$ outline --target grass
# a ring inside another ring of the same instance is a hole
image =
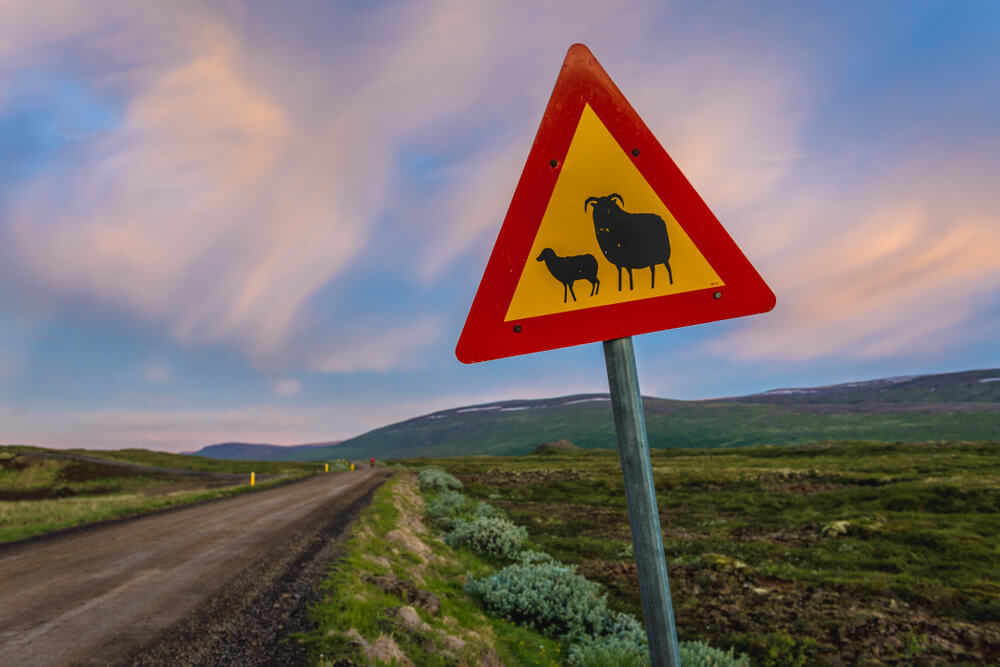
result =
[[[137,450],[114,452],[78,450],[72,453],[99,459],[95,461],[66,457],[67,453],[32,447],[0,446],[0,542],[10,542],[88,523],[136,515],[167,508],[250,491],[248,473],[252,470],[266,476],[254,488],[259,489],[287,482],[322,470],[322,464],[239,462],[203,460],[187,461],[190,457]],[[156,467],[148,470],[119,464],[132,463]]]
[[[808,404],[780,405],[726,401],[674,401],[647,397],[644,401],[649,443],[654,448],[726,448],[747,446],[808,444],[817,441],[853,438],[886,441],[953,440],[979,440],[992,437],[1000,430],[1000,408],[997,403],[871,406]],[[616,437],[609,403],[582,403],[546,406],[544,401],[531,401],[535,406],[525,410],[452,413],[436,419],[421,418],[377,429],[329,449],[290,451],[289,456],[307,458],[329,456],[356,458],[460,457],[472,454],[507,456],[525,455],[541,444],[564,438],[583,448],[616,449]]]
[[[16,541],[55,531],[101,521],[140,515],[155,511],[217,498],[231,496],[271,487],[288,482],[292,478],[279,478],[251,487],[247,484],[206,490],[182,491],[159,496],[150,496],[144,493],[129,493],[86,495],[76,497],[29,501],[0,501],[0,543]]]
[[[652,461],[679,637],[748,652],[758,664],[832,664],[840,658],[851,664],[894,664],[918,657],[929,664],[986,664],[1000,659],[1000,442],[908,444],[851,441],[785,448],[763,447],[717,450],[653,450]],[[560,560],[578,565],[582,574],[605,585],[616,608],[642,616],[622,481],[617,452],[588,451],[540,456],[451,458],[432,461],[464,482],[467,495],[497,505],[528,530],[531,540]]]
[[[90,450],[78,449],[67,452],[84,456],[99,458],[121,463],[128,463],[179,470],[198,472],[248,474],[252,471],[260,475],[279,475],[314,472],[318,469],[316,463],[277,461],[220,460],[190,455],[182,455],[139,449],[109,450]]]
[[[313,608],[312,615],[319,627],[300,638],[308,647],[316,664],[326,667],[346,658],[363,664],[375,664],[375,659],[366,655],[356,636],[370,646],[381,638],[391,637],[394,646],[417,665],[478,665],[497,660],[510,665],[558,665],[565,647],[532,631],[486,615],[463,590],[468,573],[480,578],[492,572],[494,565],[463,550],[452,549],[426,529],[423,523],[423,503],[416,490],[415,474],[401,471],[377,491],[372,503],[362,514],[323,588],[327,592],[324,600]],[[407,580],[440,599],[440,613],[432,614],[416,605],[416,611],[424,627],[408,627],[393,610],[408,604],[400,595],[384,591],[371,580],[378,576]]]

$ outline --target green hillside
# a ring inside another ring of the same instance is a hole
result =
[[[289,460],[287,456],[289,447],[277,445],[230,442],[210,445],[190,454],[192,456],[218,460],[276,461]],[[327,443],[298,445],[292,446],[296,449],[305,451],[323,448],[328,450],[340,441],[332,441]],[[313,460],[311,459],[298,459],[302,460]]]
[[[720,448],[754,445],[788,445],[829,440],[870,440],[889,441],[986,440],[996,438],[1000,430],[1000,369],[888,379],[816,388],[781,390],[745,397],[699,401],[679,401],[647,397],[643,399],[651,448]],[[510,401],[441,411],[377,429],[327,449],[301,450],[289,447],[287,459],[437,457],[469,455],[524,455],[542,443],[565,438],[584,448],[616,448],[616,441],[609,399],[604,395],[579,395],[551,399]]]

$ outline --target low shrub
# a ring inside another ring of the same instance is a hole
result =
[[[432,467],[426,467],[419,472],[418,476],[418,480],[421,491],[431,491],[460,490],[464,487],[461,482],[446,472],[438,468]]]
[[[454,517],[469,513],[472,507],[475,503],[460,492],[449,490],[445,490],[434,495],[426,504],[426,511],[432,518],[437,519],[445,517]]]
[[[631,615],[615,612],[610,612],[605,629],[605,634],[580,638],[571,645],[567,656],[569,664],[578,667],[596,667],[600,666],[627,667],[650,664],[649,652],[644,627]],[[701,663],[681,661],[683,665],[697,665]]]
[[[523,543],[527,538],[527,531],[522,527],[516,525],[507,519],[495,517],[478,517],[471,520],[458,519],[444,539],[451,546],[467,546],[477,553],[494,558],[504,560],[513,559],[522,548]]]
[[[576,573],[573,567],[561,564],[542,552],[528,551],[522,553],[518,563],[504,568],[500,572],[480,580],[470,578],[465,590],[478,599],[488,610],[517,624],[525,625],[541,633],[571,643],[566,662],[575,667],[628,667],[650,665],[645,628],[634,616],[610,610],[599,585]],[[681,664],[702,667],[750,667],[749,658],[745,655],[713,648],[702,642],[684,642],[679,643]]]
[[[736,655],[732,649],[725,651],[714,648],[703,642],[697,641],[684,641],[679,643],[679,652],[682,665],[691,665],[701,667],[750,667],[751,663],[748,656],[743,653]]]
[[[347,461],[343,460],[336,460],[329,464],[331,473],[332,472],[350,470],[350,465]]]
[[[506,519],[507,517],[503,511],[483,501],[478,501],[475,506],[473,513],[476,518],[495,518]]]
[[[444,531],[449,531],[455,528],[459,523],[471,519],[476,503],[457,491],[446,490],[440,492],[426,504],[426,512]]]
[[[465,590],[475,597],[490,611],[517,624],[522,624],[553,638],[573,640],[606,634],[611,628],[611,613],[607,607],[606,596],[601,594],[599,585],[577,574],[572,567],[549,561],[544,563],[510,565],[491,576],[479,580],[469,579]]]
[[[456,491],[447,490],[436,493],[427,503],[426,510],[428,515],[446,531],[451,531],[463,522],[469,522],[479,518],[490,518],[503,519],[507,516],[500,510],[482,501],[477,502]]]

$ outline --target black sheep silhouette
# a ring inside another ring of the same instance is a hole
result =
[[[618,268],[618,289],[622,291],[622,268],[627,269],[631,289],[633,289],[632,269],[651,268],[651,288],[655,287],[655,266],[661,263],[667,268],[670,284],[673,284],[672,271],[669,263],[670,247],[665,221],[654,213],[630,213],[622,209],[623,199],[620,194],[614,193],[603,197],[589,196],[585,201],[585,211],[593,203],[593,220],[597,241],[606,259]]]
[[[535,261],[544,261],[550,273],[564,285],[564,303],[567,303],[567,289],[575,302],[577,300],[573,291],[573,284],[576,280],[583,279],[587,280],[592,284],[591,297],[598,292],[600,282],[597,277],[598,264],[596,258],[590,254],[562,257],[558,256],[551,248],[544,248]]]

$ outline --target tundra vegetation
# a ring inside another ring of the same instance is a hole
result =
[[[317,629],[298,638],[310,648],[316,664],[487,665],[644,665],[644,635],[634,617],[609,610],[598,585],[574,573],[572,567],[557,563],[549,556],[531,549],[522,530],[487,502],[471,500],[458,490],[462,484],[440,469],[424,468],[418,476],[404,469],[377,492],[371,505],[362,514],[324,586],[329,595],[312,610]],[[695,641],[681,646],[685,666],[746,667],[747,661]],[[476,524],[485,527],[480,538],[450,546],[454,534],[474,532]]]
[[[0,542],[9,542],[93,522],[136,515],[176,506],[249,491],[249,472],[256,472],[259,480],[257,490],[323,471],[323,463],[224,461],[144,450],[96,451],[83,450],[59,451],[23,446],[0,446]]]
[[[652,462],[679,638],[748,653],[755,665],[824,665],[999,664],[1000,654],[1000,442],[889,443],[854,441],[787,447],[758,447],[722,450],[653,450]],[[436,465],[462,483],[462,496],[439,492],[428,504],[429,514],[452,508],[469,521],[484,502],[527,531],[526,547],[546,554],[607,591],[607,610],[642,617],[622,479],[616,451],[583,451],[524,456],[402,460],[405,465]],[[472,569],[471,590],[485,600],[482,569]]]

